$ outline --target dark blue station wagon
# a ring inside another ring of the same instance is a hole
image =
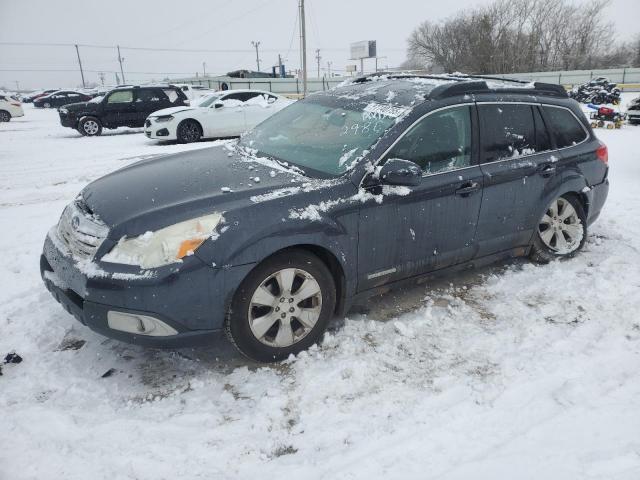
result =
[[[509,257],[528,255],[540,263],[574,255],[585,243],[588,226],[598,217],[608,193],[608,150],[595,136],[577,104],[558,86],[462,76],[415,76],[398,74],[366,76],[328,92],[314,94],[280,111],[234,143],[138,162],[89,184],[67,208],[46,239],[40,265],[45,284],[57,300],[83,324],[108,337],[144,345],[176,347],[208,343],[223,330],[244,355],[260,361],[280,360],[319,341],[330,319],[383,289],[422,279],[433,272],[484,264]]]

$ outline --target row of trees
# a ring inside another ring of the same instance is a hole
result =
[[[448,19],[437,23],[425,21],[412,32],[408,41],[408,58],[404,68],[427,68],[432,70],[449,72],[460,71],[479,74],[602,68],[624,66],[640,66],[640,36],[632,43],[617,44],[613,25],[604,19],[604,11],[611,0],[593,0],[580,4],[570,3],[566,0],[497,0],[491,4],[471,10],[465,10]]]

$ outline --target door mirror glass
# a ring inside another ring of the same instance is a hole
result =
[[[410,186],[416,186],[420,184],[422,180],[422,169],[415,163],[411,161],[396,158],[392,158],[387,161],[380,170],[379,176],[381,183],[389,185]]]

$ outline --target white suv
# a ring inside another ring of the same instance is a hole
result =
[[[0,93],[0,122],[9,122],[11,118],[24,116],[24,113],[21,102],[5,93]]]

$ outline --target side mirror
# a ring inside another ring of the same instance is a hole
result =
[[[422,169],[415,163],[407,160],[399,159],[389,159],[380,170],[379,177],[382,184],[405,186],[415,186],[420,185],[422,178]]]
[[[214,104],[214,108],[217,109],[221,108],[225,105],[224,104],[220,102],[217,102]]]

